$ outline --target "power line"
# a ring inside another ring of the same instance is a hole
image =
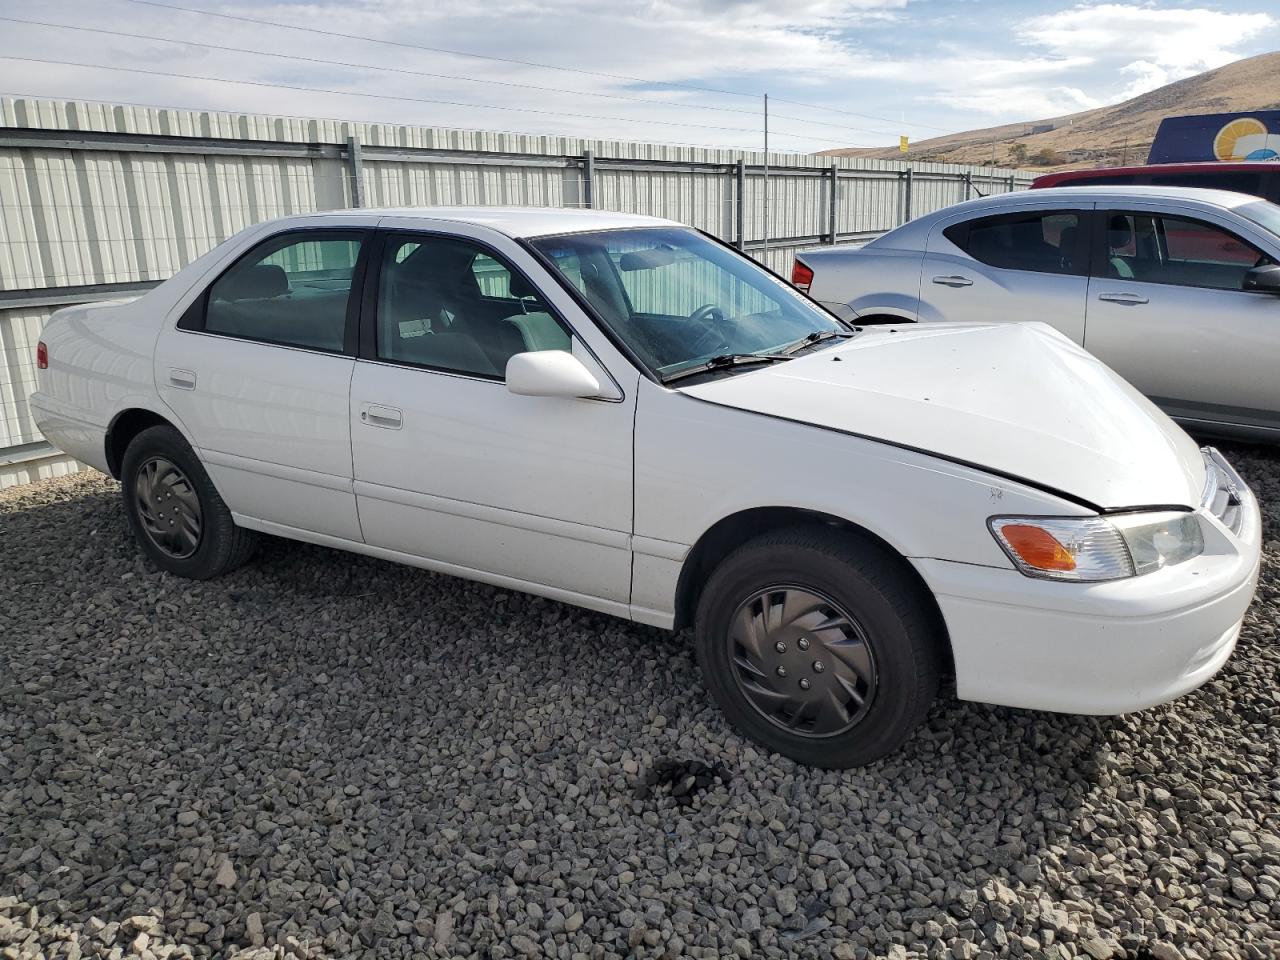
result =
[[[416,97],[325,88],[163,71],[62,60],[4,55],[0,55],[0,59],[21,62],[78,67],[180,79],[225,83],[335,95],[463,107],[473,109],[485,109],[579,119],[601,120],[615,122],[653,124],[730,132],[757,133],[757,128],[741,128],[676,121],[596,115],[561,111]],[[773,134],[808,140],[847,145],[846,141],[813,136],[792,131],[773,131]]]
[[[519,59],[480,54],[452,49],[330,30],[196,8],[154,0],[126,0],[126,2],[258,25],[305,32],[342,39],[375,43],[448,55],[558,71],[628,82],[658,85],[720,95],[759,99],[761,94],[703,86],[683,82],[658,80]],[[898,120],[789,99],[782,102],[817,110],[829,111],[892,124],[951,132],[948,128],[915,122]]]
[[[100,100],[76,98],[76,102],[81,102],[106,106],[125,106],[156,110],[182,110],[218,113],[234,112],[201,105],[187,105],[170,102],[154,103],[118,99]],[[307,114],[290,114],[291,119],[344,124],[354,123],[393,126],[403,126],[403,120],[382,120],[372,119],[352,120],[348,118],[318,116]],[[685,147],[701,149],[719,149],[751,152],[759,149],[758,145],[752,146],[737,144],[710,147],[705,143],[665,140],[647,140],[643,143],[650,145]],[[0,97],[37,100],[57,99],[46,93],[37,93],[0,90]],[[510,130],[470,127],[467,132],[507,134],[522,136],[543,136],[547,134],[514,133]],[[780,152],[800,154],[798,150],[783,148]],[[567,135],[574,139],[584,140],[589,138]]]
[[[0,21],[20,24],[113,36],[131,40],[143,40],[198,47],[212,50],[290,60],[307,63],[357,69],[364,69],[426,78],[450,80],[545,92],[593,97],[648,104],[673,109],[696,109],[759,117],[758,111],[739,108],[667,101],[658,99],[545,86],[533,84],[423,71],[365,63],[352,62],[231,46],[192,40],[118,31],[105,28],[56,23],[0,15]],[[889,137],[896,135],[889,131],[866,128],[774,113],[775,117],[803,123]]]

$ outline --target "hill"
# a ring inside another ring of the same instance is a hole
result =
[[[995,150],[995,165],[1052,169],[1144,163],[1160,120],[1167,116],[1280,108],[1280,51],[1242,60],[1165,86],[1114,105],[1043,120],[1003,125],[953,134],[912,143],[907,158],[928,161],[989,165]],[[828,155],[905,159],[896,146],[880,148],[845,148],[822,151]]]

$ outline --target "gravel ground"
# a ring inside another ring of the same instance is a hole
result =
[[[1207,958],[1280,956],[1280,744],[1275,623],[1280,599],[1280,453],[1229,451],[1267,506],[1267,566],[1236,655],[1214,682],[1175,704],[1124,718],[1093,720],[942,701],[906,750],[867,769],[841,773],[810,770],[758,751],[731,732],[703,693],[687,640],[562,605],[318,548],[268,540],[249,566],[215,583],[190,583],[150,571],[128,537],[114,482],[92,473],[0,493],[0,956],[483,957],[726,956]]]

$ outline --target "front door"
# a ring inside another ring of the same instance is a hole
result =
[[[387,231],[376,254],[377,282],[370,284],[362,318],[361,352],[352,381],[350,412],[356,495],[363,532],[369,544],[427,560],[445,571],[493,579],[621,613],[631,594],[632,446],[636,374],[625,393],[564,319],[566,299],[550,296],[526,278],[546,275],[522,247],[479,228],[452,227],[441,234]],[[610,399],[539,398],[511,394],[504,383],[506,361],[517,352],[552,349],[573,351],[615,393]]]
[[[1086,347],[1171,415],[1204,424],[1235,423],[1280,429],[1280,393],[1275,372],[1280,369],[1280,297],[1241,289],[1245,273],[1256,264],[1272,261],[1266,253],[1221,225],[1151,210],[1114,210],[1100,214],[1100,251],[1090,283]]]
[[[1033,210],[937,224],[929,236],[920,279],[920,308],[918,318],[921,322],[941,321],[988,322],[1037,320],[1051,324],[1077,343],[1083,343],[1088,265],[1086,224],[1088,211],[1081,209]]]
[[[316,228],[291,231],[265,240],[236,261],[189,306],[176,326],[166,327],[157,344],[154,363],[159,394],[191,435],[215,485],[234,514],[270,529],[270,525],[356,541],[361,539],[352,485],[348,395],[354,360],[359,280],[365,232]]]

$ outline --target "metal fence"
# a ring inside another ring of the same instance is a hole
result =
[[[0,487],[76,468],[42,440],[29,415],[26,399],[35,388],[34,348],[44,321],[60,305],[138,294],[246,226],[278,216],[347,207],[474,205],[589,207],[667,217],[709,231],[785,274],[796,251],[810,246],[870,239],[908,219],[973,196],[1024,189],[1031,176],[1014,170],[770,153],[766,211],[765,155],[734,150],[102,104],[0,98]]]

